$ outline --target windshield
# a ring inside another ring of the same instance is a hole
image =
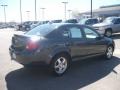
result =
[[[55,29],[56,28],[52,25],[48,24],[43,24],[45,25],[40,25],[31,30],[26,33],[26,35],[32,35],[45,36],[46,35]]]

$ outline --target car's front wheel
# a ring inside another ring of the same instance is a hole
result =
[[[108,46],[106,51],[105,56],[107,59],[111,59],[113,55],[113,46]]]
[[[70,64],[68,56],[63,54],[59,54],[61,55],[57,55],[53,60],[51,65],[53,73],[54,73],[59,76],[63,75],[66,71],[68,68]]]

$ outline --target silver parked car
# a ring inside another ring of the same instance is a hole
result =
[[[117,33],[120,32],[120,17],[109,17],[105,19],[102,23],[94,24],[93,26],[99,33],[104,35],[108,37],[112,36],[113,33]]]

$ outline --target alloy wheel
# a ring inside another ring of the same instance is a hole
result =
[[[67,68],[68,64],[68,63],[65,57],[59,57],[55,62],[54,67],[55,71],[57,74],[61,74],[65,72]]]
[[[111,46],[110,45],[107,49],[106,55],[109,60],[112,56],[113,54],[113,47]]]

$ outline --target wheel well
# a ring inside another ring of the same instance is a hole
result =
[[[105,32],[109,30],[112,31],[112,28],[109,28],[105,29]]]
[[[111,46],[113,47],[113,51],[114,49],[114,45],[110,44],[109,43],[108,47]]]
[[[69,59],[70,61],[71,59],[71,55],[67,52],[60,52],[56,54],[55,54],[52,59],[53,59],[57,56],[62,54],[66,55]]]

